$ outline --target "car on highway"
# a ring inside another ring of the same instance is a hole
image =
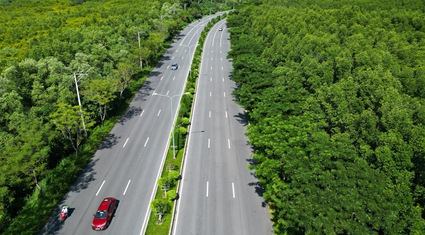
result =
[[[171,70],[177,70],[179,66],[178,65],[177,63],[173,63],[171,66]]]
[[[112,197],[107,197],[102,200],[102,201],[99,206],[97,212],[93,215],[94,217],[92,223],[92,229],[95,230],[105,230],[109,225],[113,216],[117,206],[117,202],[116,198]]]
[[[222,31],[223,31],[223,28],[220,28],[217,30]]]

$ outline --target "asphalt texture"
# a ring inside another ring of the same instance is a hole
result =
[[[214,16],[210,16],[190,24],[179,34],[134,98],[125,113],[102,144],[82,174],[65,196],[62,204],[69,205],[69,218],[62,222],[59,219],[59,206],[40,234],[99,234],[91,228],[93,216],[103,198],[110,196],[115,197],[119,201],[118,206],[109,227],[101,234],[144,234],[149,217],[150,210],[149,206],[157,187],[157,182],[169,144],[172,122],[176,117],[179,102],[185,86],[195,48],[198,43],[199,36],[205,26]],[[171,63],[178,63],[180,67],[176,70],[170,69]]]
[[[189,135],[189,140],[180,189],[180,195],[174,220],[172,234],[177,235],[213,235],[217,234],[248,235],[260,235],[274,234],[266,203],[262,197],[262,190],[252,171],[247,168],[251,162],[252,150],[245,135],[247,123],[245,111],[236,103],[232,93],[237,86],[231,79],[232,64],[227,55],[230,49],[229,33],[224,19],[215,25],[209,33],[205,41],[199,79],[196,92],[195,102]]]

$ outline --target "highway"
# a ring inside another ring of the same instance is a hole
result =
[[[62,203],[70,206],[70,216],[63,223],[59,221],[59,208],[53,212],[52,218],[48,222],[40,234],[99,234],[91,228],[92,217],[103,198],[110,196],[117,198],[119,202],[115,215],[109,227],[101,234],[144,234],[149,217],[150,209],[149,205],[154,196],[163,163],[169,145],[172,122],[171,118],[175,119],[179,102],[185,86],[195,48],[198,43],[198,39],[207,22],[215,16],[210,16],[198,21],[194,22],[187,26],[174,41],[134,98],[129,107],[118,123],[114,127],[108,137],[100,147],[80,177],[67,194]],[[181,66],[176,70],[170,70],[170,64],[177,62]],[[166,97],[173,97],[173,106],[170,111],[171,100]],[[163,96],[153,95],[154,92]]]
[[[214,26],[209,33],[205,42],[200,73],[200,77],[198,82],[186,156],[180,187],[181,188],[172,233],[176,235],[213,235],[217,234],[248,235],[260,235],[274,234],[269,214],[256,179],[248,168],[252,152],[245,134],[247,122],[244,115],[244,110],[234,102],[232,92],[236,87],[234,82],[230,80],[231,62],[226,58],[230,47],[229,34],[224,19]]]

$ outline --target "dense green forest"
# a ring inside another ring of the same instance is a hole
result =
[[[276,234],[424,234],[425,173],[425,3],[421,0],[401,1],[337,0],[264,0],[234,11],[228,18],[231,35],[231,55],[234,67],[233,76],[239,87],[235,94],[248,113],[250,122],[248,136],[254,148],[254,162],[252,166],[265,191],[264,195],[271,209]]]
[[[200,2],[196,0],[56,0],[0,0],[0,189],[0,233],[13,234],[22,234],[24,228],[27,234],[36,234],[49,217],[53,209],[85,166],[95,150],[123,111],[143,80],[149,73],[173,38],[186,24],[209,13],[230,8],[231,1]],[[78,83],[81,107],[77,98],[76,83]]]

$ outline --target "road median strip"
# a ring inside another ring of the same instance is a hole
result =
[[[199,72],[202,55],[203,47],[196,46],[192,62],[190,71],[188,75],[185,91],[192,95],[182,96],[177,119],[173,132],[177,136],[176,149],[176,158],[173,157],[173,146],[169,143],[168,151],[161,176],[157,185],[161,190],[157,190],[155,198],[151,203],[152,212],[146,230],[146,234],[171,234],[173,230],[173,223],[175,218],[177,202],[179,198],[181,174],[182,175],[186,152],[188,134],[190,130],[191,113],[193,109],[194,99],[196,95],[196,87],[199,76]],[[201,34],[198,45],[203,45],[207,35],[211,28],[219,21],[225,17],[225,15],[214,18],[208,22]]]

